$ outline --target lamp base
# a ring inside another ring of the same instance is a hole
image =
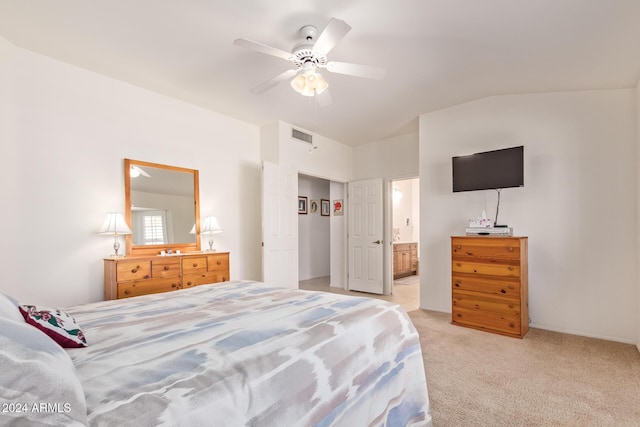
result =
[[[113,244],[114,254],[111,255],[112,258],[120,258],[124,257],[124,255],[119,253],[120,245],[121,247],[119,240],[117,232],[114,236],[114,246]]]

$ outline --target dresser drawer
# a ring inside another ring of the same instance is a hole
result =
[[[497,238],[479,238],[475,237],[471,239],[459,238],[452,238],[451,243],[452,256],[455,258],[482,258],[519,260],[521,255],[520,240],[516,238],[515,239]]]
[[[203,273],[207,271],[207,259],[206,255],[201,257],[190,257],[182,259],[182,271],[184,276],[199,273]]]
[[[461,291],[452,291],[452,307],[463,308],[463,309],[484,311],[496,313],[501,313],[514,316],[520,316],[520,302],[517,300],[492,296],[487,294],[478,294],[473,292]]]
[[[521,288],[520,281],[507,278],[498,280],[482,277],[477,277],[465,275],[460,275],[452,274],[452,289],[455,290],[479,292],[486,294],[491,294],[510,298],[519,299],[521,294]]]
[[[124,298],[131,297],[153,293],[158,293],[176,290],[180,288],[180,283],[179,276],[175,278],[169,278],[145,280],[122,283],[118,283],[117,298]]]
[[[180,259],[175,258],[171,257],[166,257],[166,259],[156,259],[152,260],[151,266],[152,272],[152,278],[159,278],[180,277]]]
[[[458,260],[452,260],[452,273],[462,273],[482,275],[499,276],[515,278],[520,278],[520,266],[518,265],[501,264],[491,263],[477,262]]]
[[[217,283],[229,280],[228,273],[221,271],[213,271],[211,272],[207,272],[196,274],[191,274],[183,276],[182,282],[183,284],[183,288],[188,288],[199,285],[206,284]]]
[[[136,280],[142,280],[151,278],[151,260],[139,260],[137,261],[118,262],[116,269],[116,279],[118,282]]]
[[[225,270],[225,271],[229,269],[229,258],[228,254],[213,254],[207,256],[207,267],[208,271],[214,271]]]
[[[501,313],[465,309],[454,306],[452,308],[452,323],[489,331],[496,331],[515,336],[522,336],[521,325],[521,316],[509,315]]]

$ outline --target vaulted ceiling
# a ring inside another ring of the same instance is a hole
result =
[[[417,130],[417,118],[420,114],[487,96],[499,94],[636,87],[640,74],[640,0],[343,0],[56,0],[0,0],[0,35],[20,47],[258,125],[280,119],[347,144],[356,145]],[[334,16],[353,27],[329,54],[330,60],[386,67],[386,78],[378,81],[324,72],[333,103],[321,108],[314,99],[299,95],[285,82],[257,96],[250,89],[292,67],[285,60],[233,45],[234,39],[245,38],[288,51],[300,40],[298,30],[305,25],[314,25],[321,31]]]

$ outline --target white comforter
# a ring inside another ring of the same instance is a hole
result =
[[[154,426],[158,425],[213,426],[367,426],[430,426],[429,404],[421,351],[417,334],[408,316],[399,306],[375,299],[275,288],[260,283],[243,281],[204,286],[163,294],[79,306],[68,309],[85,331],[90,347],[69,350],[85,393],[89,424],[99,426]]]

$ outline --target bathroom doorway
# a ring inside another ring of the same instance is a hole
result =
[[[420,231],[420,205],[419,201],[420,183],[418,178],[409,178],[411,179],[392,180],[392,226],[393,260],[393,295],[401,294],[405,297],[414,301],[419,305],[420,247],[419,243]]]

